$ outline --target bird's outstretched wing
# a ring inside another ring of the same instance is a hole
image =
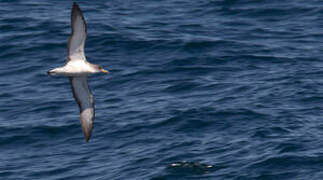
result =
[[[79,6],[74,2],[71,14],[71,23],[72,33],[70,37],[69,38],[67,46],[67,61],[78,60],[85,60],[84,49],[87,33],[86,27],[86,23],[81,10]]]
[[[69,77],[74,97],[78,104],[80,109],[80,114],[82,129],[85,139],[87,143],[91,136],[95,114],[94,107],[94,99],[92,94],[89,88],[87,80],[87,76],[81,76],[79,77]]]

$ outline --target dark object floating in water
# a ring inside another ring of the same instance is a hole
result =
[[[216,168],[215,166],[203,163],[195,162],[191,162],[183,161],[181,162],[176,162],[171,164],[166,168],[170,171],[178,173],[191,174],[203,174],[210,173],[219,168]]]

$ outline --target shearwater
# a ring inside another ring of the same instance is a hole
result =
[[[84,52],[84,47],[86,39],[87,33],[86,27],[86,23],[81,10],[79,6],[74,2],[73,5],[71,15],[71,21],[72,33],[68,41],[67,48],[67,61],[65,65],[54,69],[47,72],[50,75],[61,75],[68,76],[71,84],[74,97],[78,104],[80,109],[80,116],[82,129],[86,142],[88,142],[91,136],[92,132],[95,114],[94,99],[92,94],[89,88],[87,80],[89,74],[100,73],[110,73],[98,65],[89,63],[86,59]]]

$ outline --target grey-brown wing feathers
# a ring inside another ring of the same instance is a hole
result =
[[[73,6],[71,16],[71,23],[72,33],[68,41],[67,48],[67,61],[74,60],[85,60],[84,49],[87,33],[86,27],[86,23],[81,10],[79,6],[75,3],[73,3]]]
[[[81,77],[69,77],[74,97],[78,104],[80,109],[80,116],[83,134],[87,143],[91,136],[92,132],[95,114],[94,107],[94,99],[92,94],[89,88],[87,80],[87,76],[83,76]]]

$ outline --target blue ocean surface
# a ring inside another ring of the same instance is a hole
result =
[[[64,65],[66,60],[66,46],[70,31],[70,14],[73,1],[50,0],[0,0],[0,180],[192,180],[220,179],[246,180],[323,179],[323,0],[299,0],[295,1],[279,0],[198,0],[194,1],[176,0],[145,1],[141,0],[77,1],[86,19],[88,35],[85,50],[88,61],[102,66],[110,71],[110,75],[94,75],[89,77],[89,83],[95,98],[96,117],[91,141],[86,143],[82,134],[78,106],[73,97],[68,78],[47,76],[47,70]]]

